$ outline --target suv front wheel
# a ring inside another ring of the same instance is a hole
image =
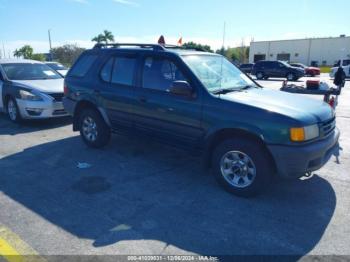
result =
[[[107,145],[109,141],[111,136],[111,132],[109,126],[105,122],[100,113],[93,109],[88,108],[84,110],[80,115],[79,122],[79,128],[81,136],[84,142],[90,147],[97,148],[101,148]]]
[[[253,140],[247,139],[230,139],[222,142],[214,151],[212,161],[213,172],[220,185],[227,191],[235,195],[242,197],[250,197],[257,194],[267,187],[274,169],[269,156],[265,149],[258,143]]]
[[[264,79],[265,76],[263,72],[257,72],[256,76],[258,80],[260,80]]]

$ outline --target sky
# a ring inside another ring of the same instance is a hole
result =
[[[114,34],[116,42],[133,42],[156,43],[160,35],[164,35],[167,43],[174,45],[181,36],[184,42],[193,41],[210,45],[215,49],[221,48],[223,41],[224,24],[226,23],[225,46],[239,46],[243,40],[248,46],[252,38],[256,41],[318,37],[338,36],[342,34],[350,35],[350,0],[295,0],[291,1],[273,0],[136,0],[0,0],[0,50],[5,49],[6,56],[11,55],[13,50],[27,44],[31,45],[35,52],[48,52],[49,48],[48,39],[48,28],[51,32],[53,47],[65,44],[75,43],[82,47],[88,48],[93,46],[91,39],[106,29]]]

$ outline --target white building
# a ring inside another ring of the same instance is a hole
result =
[[[343,36],[330,38],[320,38],[300,39],[290,40],[268,41],[251,42],[249,59],[250,63],[253,63],[260,60],[268,60],[272,61],[276,60],[280,60],[298,63],[302,63],[306,65],[312,65],[316,64],[320,66],[326,65],[331,66],[339,60],[342,59],[350,59],[350,37]]]

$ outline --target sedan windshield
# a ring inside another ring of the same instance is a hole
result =
[[[57,63],[48,63],[47,65],[51,68],[55,70],[67,70],[69,69],[64,66],[64,65]]]
[[[256,84],[237,68],[225,58],[223,56],[213,55],[189,55],[187,56],[183,56],[184,60],[194,73],[200,80],[209,92],[215,93],[219,91],[237,91],[245,89],[248,87],[256,87]]]
[[[9,80],[35,80],[54,79],[58,79],[62,78],[61,76],[45,64],[33,63],[11,63],[7,64],[2,64],[2,67],[6,75]]]

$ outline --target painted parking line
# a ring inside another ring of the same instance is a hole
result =
[[[12,262],[30,262],[34,261],[43,262],[47,261],[44,258],[40,257],[38,253],[32,248],[22,240],[21,241],[20,237],[4,226],[0,225],[0,262],[2,257],[5,261]]]

